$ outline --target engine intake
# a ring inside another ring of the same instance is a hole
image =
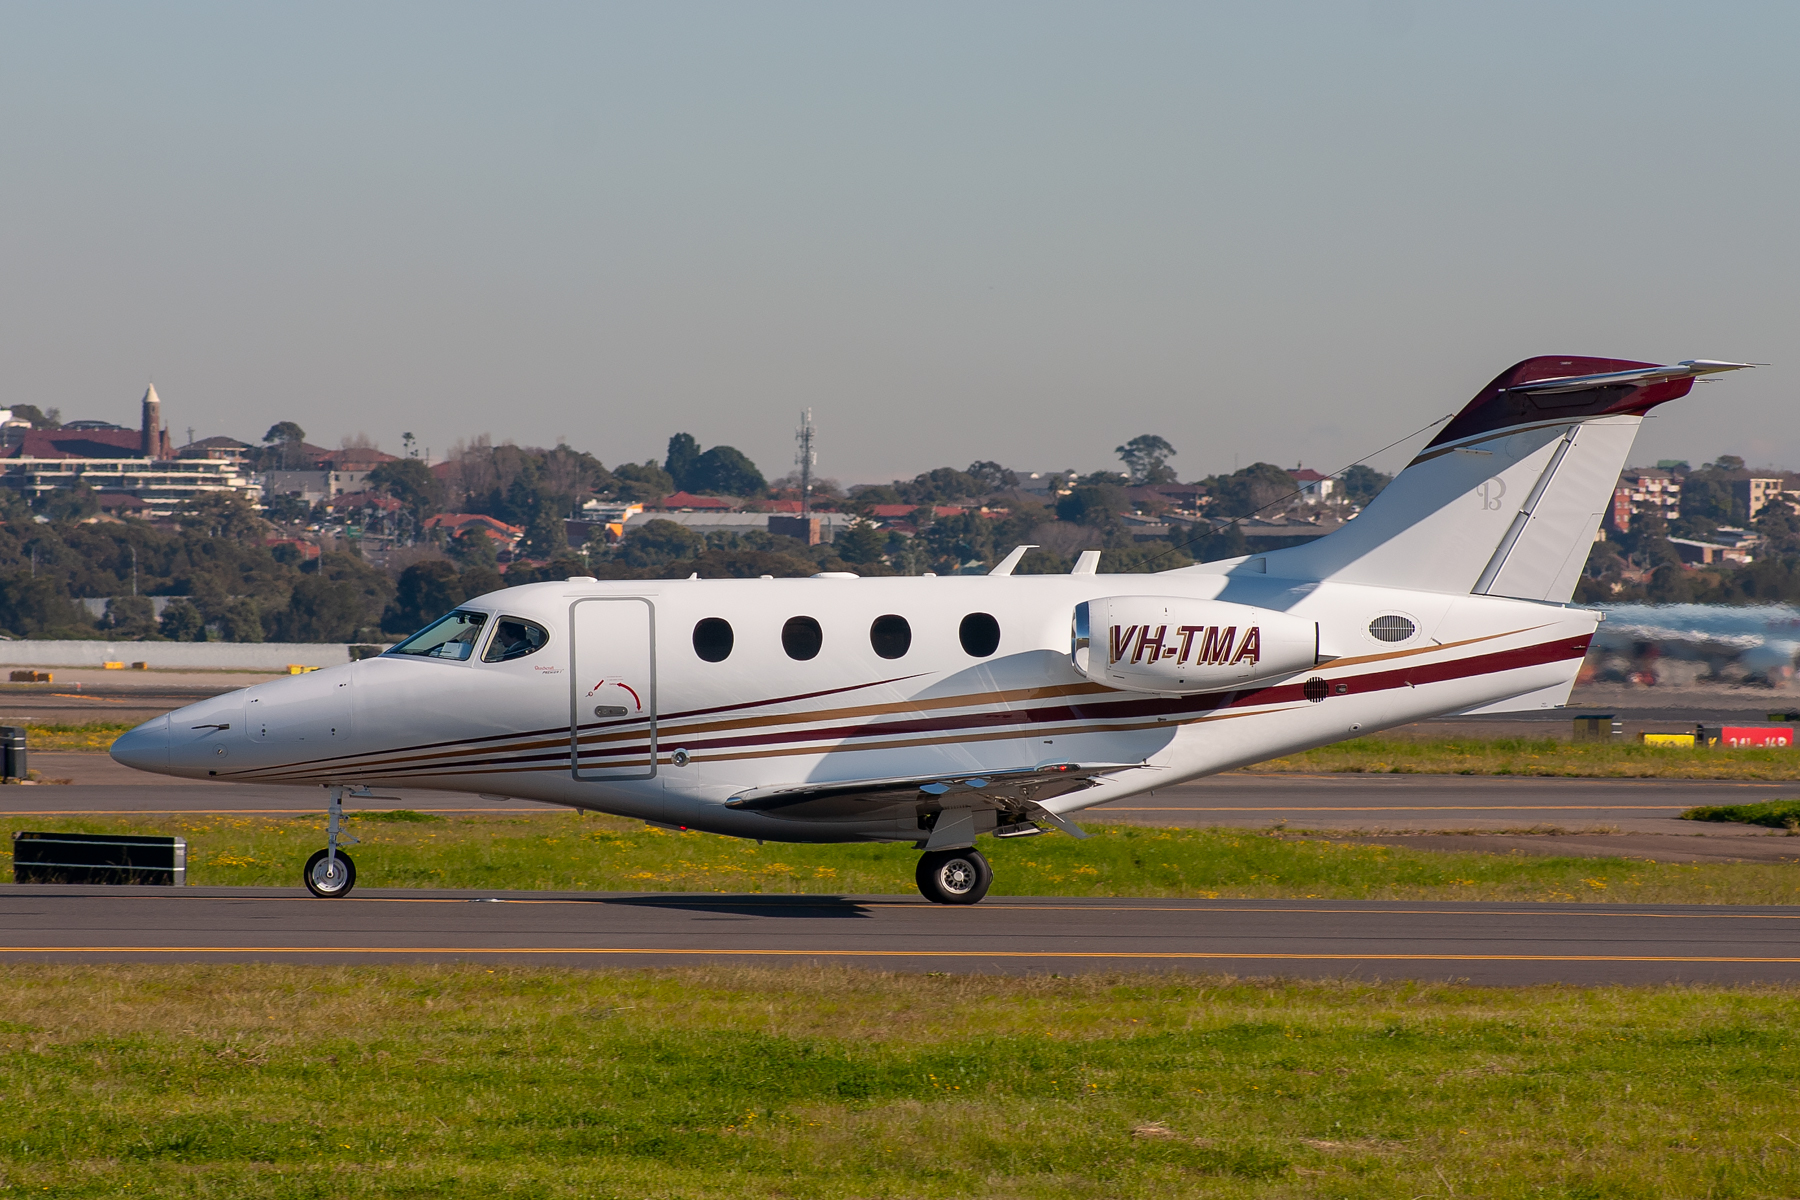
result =
[[[1138,691],[1184,694],[1227,689],[1286,676],[1310,669],[1331,656],[1321,656],[1318,624],[1269,610],[1225,602],[1149,596],[1121,596],[1088,601],[1074,607],[1071,657],[1078,672],[1107,687]]]

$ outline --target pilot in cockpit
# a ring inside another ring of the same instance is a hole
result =
[[[482,658],[488,662],[506,662],[529,655],[544,644],[547,639],[547,632],[533,623],[508,618],[498,621],[492,640]]]

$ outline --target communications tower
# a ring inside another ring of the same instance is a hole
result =
[[[801,415],[801,423],[795,435],[798,448],[796,463],[801,473],[801,516],[809,516],[812,486],[812,473],[817,461],[815,446],[815,432],[812,420],[812,408],[806,408]]]

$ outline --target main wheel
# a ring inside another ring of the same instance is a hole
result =
[[[309,857],[302,876],[306,887],[314,896],[322,898],[340,898],[347,895],[354,887],[356,875],[353,860],[342,850],[337,851],[335,858],[330,858],[328,850],[321,849]]]
[[[992,871],[985,859],[978,851],[971,848],[924,853],[916,868],[916,881],[922,895],[933,903],[968,905],[977,903],[985,896],[992,882]]]

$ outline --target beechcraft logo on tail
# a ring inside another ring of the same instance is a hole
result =
[[[1237,626],[1177,625],[1173,639],[1169,635],[1169,625],[1160,625],[1153,629],[1147,625],[1110,626],[1109,649],[1109,666],[1128,659],[1131,664],[1153,664],[1164,659],[1174,659],[1177,665],[1236,665],[1247,660],[1252,666],[1260,662],[1261,650],[1260,626],[1249,627],[1238,641]]]

